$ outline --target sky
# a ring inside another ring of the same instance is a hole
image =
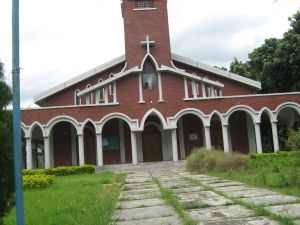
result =
[[[123,22],[119,0],[20,0],[20,52],[21,78],[21,108],[35,107],[33,99],[35,95],[112,59],[124,54],[124,45]],[[169,22],[172,52],[213,66],[215,65],[228,67],[234,57],[245,61],[252,50],[260,46],[268,38],[275,37],[280,38],[289,28],[288,17],[292,16],[299,8],[300,4],[299,0],[193,0],[168,0]],[[11,84],[11,0],[0,0],[0,60],[5,63],[7,82]]]

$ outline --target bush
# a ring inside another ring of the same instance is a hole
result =
[[[45,169],[44,168],[43,173],[50,175],[63,176],[71,175],[82,174],[91,173],[95,173],[95,166],[90,165],[86,165],[84,166],[80,166],[64,167],[60,167]]]
[[[291,150],[300,150],[300,129],[297,131],[296,131],[292,129],[291,128],[288,132],[288,137],[286,141],[285,142],[286,147]]]
[[[36,175],[44,173],[43,172],[43,170],[22,170],[22,174],[23,176],[30,175]]]
[[[290,152],[284,151],[278,151],[280,152],[273,153],[257,154],[250,154],[250,159],[256,160],[254,159],[270,158],[279,158],[291,156],[297,156],[295,157],[299,156],[300,158],[300,151],[288,151]]]
[[[186,169],[190,171],[198,171],[202,172],[209,171],[224,171],[242,168],[247,166],[247,157],[244,155],[236,153],[224,153],[223,151],[215,150],[208,150],[204,148],[199,148],[201,149],[194,149],[189,157],[187,158],[186,163]]]
[[[54,176],[50,175],[42,174],[38,174],[36,175],[24,175],[23,178],[23,186],[24,190],[31,189],[40,189],[45,188],[49,186],[53,183]]]

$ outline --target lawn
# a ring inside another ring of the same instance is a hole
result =
[[[202,149],[200,149],[195,151],[188,157],[186,166],[188,170],[200,172],[227,179],[243,182],[251,186],[266,188],[294,196],[300,197],[300,152],[295,152],[292,154],[280,153],[264,155],[245,156],[238,154],[232,154],[228,155],[218,151],[209,151]]]
[[[24,191],[24,203],[25,225],[73,225],[77,224],[94,225],[105,225],[110,223],[110,219],[119,195],[121,187],[118,183],[124,183],[124,175],[108,173],[103,173],[101,174],[94,174],[78,175],[59,177],[55,177],[54,183],[51,187],[41,190],[32,190]],[[4,220],[4,225],[12,225],[16,224],[15,217],[15,208],[10,213]]]

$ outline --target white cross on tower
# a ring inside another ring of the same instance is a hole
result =
[[[149,37],[147,34],[146,39],[145,41],[141,41],[141,45],[144,46],[148,47],[147,48],[147,54],[150,54],[150,47],[155,45],[155,41],[150,41]]]

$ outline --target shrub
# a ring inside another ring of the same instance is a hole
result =
[[[198,171],[202,172],[209,171],[225,171],[229,170],[242,168],[247,166],[247,157],[244,155],[236,153],[224,153],[223,151],[215,150],[208,150],[204,148],[199,148],[201,149],[194,149],[189,157],[187,158],[186,163],[186,169],[190,171]]]
[[[95,166],[90,165],[86,165],[84,166],[80,166],[64,167],[60,167],[45,169],[44,168],[43,173],[50,175],[63,176],[71,175],[82,174],[91,173],[95,173]]]
[[[285,144],[288,149],[295,150],[300,150],[300,129],[297,130],[299,131],[292,130],[294,129],[289,129],[288,133],[288,137],[286,141],[285,140]]]
[[[288,151],[290,152],[284,151],[278,151],[280,152],[273,153],[257,154],[250,154],[250,159],[256,160],[254,159],[270,158],[280,158],[284,157],[293,156],[300,157],[300,151]]]
[[[41,174],[44,172],[41,170],[22,170],[22,174],[23,176],[30,175],[36,175]]]
[[[45,188],[49,186],[53,183],[54,176],[50,175],[42,174],[38,174],[36,175],[24,175],[23,178],[23,186],[24,190],[29,189],[40,189]]]

